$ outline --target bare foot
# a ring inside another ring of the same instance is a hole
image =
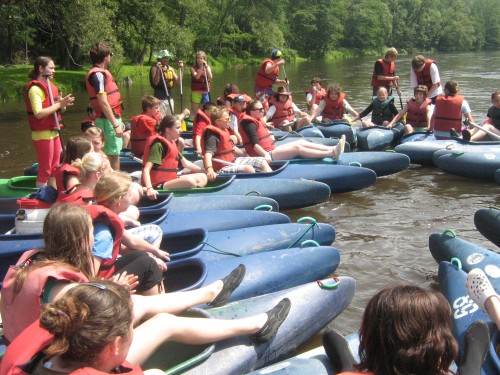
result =
[[[333,151],[333,155],[336,160],[338,160],[342,153],[344,152],[346,140],[345,135],[344,136],[343,134],[339,140],[338,144],[334,147]]]

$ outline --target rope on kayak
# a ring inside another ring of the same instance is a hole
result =
[[[291,248],[295,246],[308,232],[312,230],[312,228],[316,226],[319,229],[321,229],[318,225],[315,219],[310,217],[304,217],[297,220],[298,224],[299,223],[306,220],[310,221],[310,223],[308,227],[306,229],[299,237],[299,238],[289,245],[287,248]]]
[[[241,257],[245,255],[234,253],[227,251],[219,249],[216,247],[212,245],[207,242],[200,242],[204,245],[206,245],[214,249],[215,250],[211,250],[203,248],[201,251],[203,251],[215,253],[225,255],[231,255],[237,257]]]

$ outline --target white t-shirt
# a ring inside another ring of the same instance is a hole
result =
[[[266,120],[268,120],[272,118],[276,111],[276,108],[273,104],[269,109],[266,114]],[[292,103],[292,109],[294,113],[296,113],[301,112],[299,108],[294,104],[296,103]]]
[[[430,67],[430,72],[432,83],[434,84],[441,81],[439,73],[439,71],[436,64],[432,63]],[[440,85],[432,93],[428,93],[427,97],[432,98],[438,95],[442,95],[443,93],[443,87],[444,86]],[[418,86],[418,83],[416,75],[412,67],[411,70],[411,87],[414,88]]]

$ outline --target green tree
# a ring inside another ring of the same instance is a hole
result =
[[[497,49],[500,47],[500,2],[496,0],[475,0],[471,7],[471,12],[473,19],[475,29],[476,43],[476,48]]]
[[[439,50],[444,51],[465,51],[470,50],[474,47],[476,39],[473,20],[472,19],[469,6],[465,0],[441,0],[440,7],[442,16],[440,25],[441,27],[440,37],[438,45]]]

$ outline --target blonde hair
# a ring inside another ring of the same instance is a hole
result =
[[[105,141],[105,136],[104,132],[100,129],[94,126],[91,126],[93,127],[89,127],[84,133],[84,136],[88,138],[89,139],[94,137],[99,136],[102,142],[104,143]]]
[[[127,193],[132,183],[131,177],[127,173],[114,171],[99,179],[95,187],[94,192],[96,203],[100,204],[109,208]]]
[[[393,47],[392,47],[388,49],[387,50],[385,54],[385,59],[393,58],[397,58],[398,56],[398,51]]]
[[[86,181],[88,178],[91,173],[99,172],[107,166],[106,163],[107,161],[109,163],[107,156],[100,153],[93,152],[89,152],[82,157],[82,159],[77,159],[71,164],[80,170],[80,180]]]

